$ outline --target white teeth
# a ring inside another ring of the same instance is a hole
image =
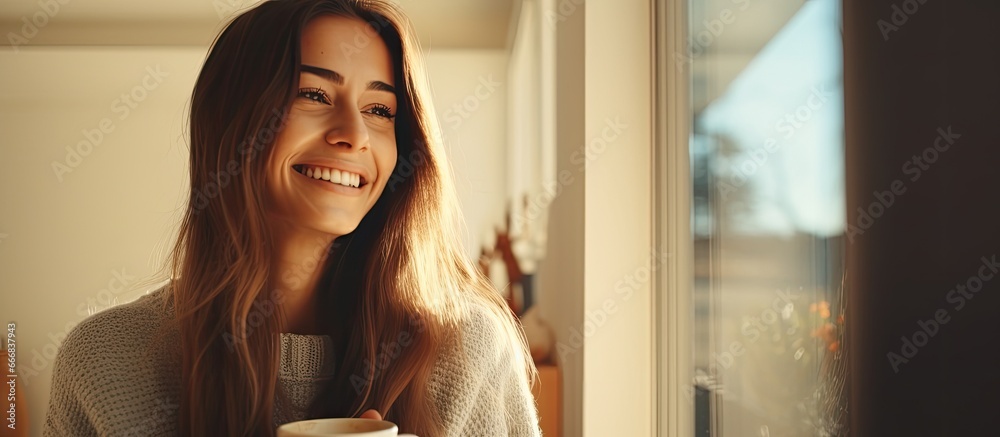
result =
[[[311,177],[315,179],[327,180],[333,183],[356,188],[360,186],[360,176],[361,175],[335,169],[315,167],[305,167],[303,172],[307,177]]]

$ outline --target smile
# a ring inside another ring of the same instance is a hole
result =
[[[323,167],[308,165],[294,165],[292,168],[297,172],[305,176],[318,180],[326,181],[333,184],[357,189],[367,184],[367,181],[359,174],[340,170]]]

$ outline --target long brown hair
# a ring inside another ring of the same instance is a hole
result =
[[[194,87],[190,116],[190,196],[170,262],[173,302],[180,339],[182,391],[178,424],[183,435],[273,435],[275,406],[286,401],[277,382],[280,346],[277,337],[282,330],[279,292],[267,289],[277,273],[270,271],[271,237],[266,219],[265,172],[266,159],[298,87],[301,34],[309,20],[328,13],[365,20],[386,44],[393,59],[399,104],[396,113],[397,164],[380,198],[352,233],[337,238],[327,253],[319,286],[318,314],[343,322],[348,336],[337,353],[338,365],[333,380],[311,407],[312,417],[352,417],[372,407],[406,431],[428,436],[441,434],[441,416],[426,389],[442,346],[460,331],[461,321],[469,304],[485,307],[505,332],[531,379],[534,371],[520,328],[498,294],[465,255],[459,235],[463,223],[429,101],[424,96],[425,85],[415,38],[404,15],[390,2],[379,0],[277,0],[265,2],[233,19],[215,41]]]

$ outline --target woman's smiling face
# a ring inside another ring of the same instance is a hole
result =
[[[315,18],[304,29],[301,42],[301,61],[298,94],[288,109],[283,126],[276,139],[267,164],[267,186],[270,215],[288,225],[299,226],[337,236],[352,232],[381,195],[396,163],[397,155],[394,121],[397,108],[392,58],[386,45],[369,24],[355,18],[328,15]]]

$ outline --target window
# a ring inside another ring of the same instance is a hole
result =
[[[689,105],[666,115],[685,127],[688,141],[661,141],[660,147],[686,147],[688,162],[690,273],[686,288],[667,292],[689,293],[690,322],[690,356],[663,356],[681,366],[689,366],[688,398],[693,402],[695,436],[838,436],[846,426],[844,387],[846,363],[842,341],[844,326],[842,290],[845,219],[842,66],[839,0],[760,3],[748,0],[679,1],[687,12],[686,28],[673,40],[684,52],[659,51],[658,56],[673,56],[672,64],[685,73],[674,76]],[[673,308],[660,315],[667,318],[684,309]],[[660,221],[671,218],[661,210]]]

